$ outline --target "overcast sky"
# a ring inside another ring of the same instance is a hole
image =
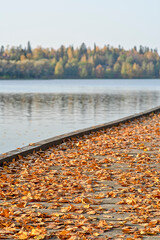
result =
[[[151,48],[158,48],[160,53],[160,0],[0,0],[0,7],[1,11],[0,16],[0,45],[19,46],[19,45],[26,46],[28,41],[30,41],[32,47],[38,47],[36,46],[59,48],[62,44],[66,46],[72,45],[75,47],[80,46],[81,42],[85,42],[87,46],[93,47],[94,43],[101,47],[108,44],[117,48],[119,44],[126,49],[141,45],[150,47]]]

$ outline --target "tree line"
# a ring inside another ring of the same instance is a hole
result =
[[[134,49],[126,50],[120,46],[116,48],[106,44],[103,48],[98,47],[95,43],[93,48],[87,47],[83,42],[80,47],[76,48],[72,46],[66,47],[62,45],[59,49],[55,50],[54,48],[45,48],[39,47],[32,49],[30,42],[28,42],[27,47],[23,48],[21,46],[17,47],[8,47],[0,46],[0,79],[36,79],[34,78],[43,79],[51,79],[64,78],[68,79],[83,78],[81,79],[90,78],[88,79],[97,78],[111,79],[126,78],[160,78],[160,57],[156,49],[140,46],[138,50],[136,46],[132,48]]]

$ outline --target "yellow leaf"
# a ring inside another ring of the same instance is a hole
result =
[[[88,212],[87,213],[91,215],[93,215],[97,213],[93,210]]]
[[[28,235],[27,232],[23,232],[19,234],[18,233],[18,237],[17,235],[18,239],[22,239],[23,240],[28,239]]]
[[[35,236],[34,239],[43,239],[47,236],[44,234],[40,234],[42,235]]]
[[[44,228],[33,228],[31,231],[31,236],[35,236],[40,235],[43,233],[44,233]]]
[[[93,235],[95,236],[99,236],[100,234],[96,232],[94,232]]]
[[[60,237],[67,236],[68,238],[69,234],[70,236],[69,231],[64,230],[60,232],[59,235]]]
[[[86,205],[84,205],[84,209],[85,207],[86,209],[91,207],[90,206],[89,204]]]

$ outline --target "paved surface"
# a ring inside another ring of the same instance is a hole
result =
[[[19,156],[19,161],[14,162],[0,169],[1,173],[0,180],[1,189],[0,194],[0,239],[84,239],[129,239],[151,239],[156,240],[160,239],[160,125],[160,114],[151,114],[150,116],[141,118],[130,122],[85,136],[78,139],[74,138],[55,147],[29,155],[26,157]]]

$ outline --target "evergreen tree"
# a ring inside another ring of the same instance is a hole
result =
[[[27,53],[31,53],[30,54],[32,53],[32,49],[31,46],[30,41],[28,41],[27,46]]]

